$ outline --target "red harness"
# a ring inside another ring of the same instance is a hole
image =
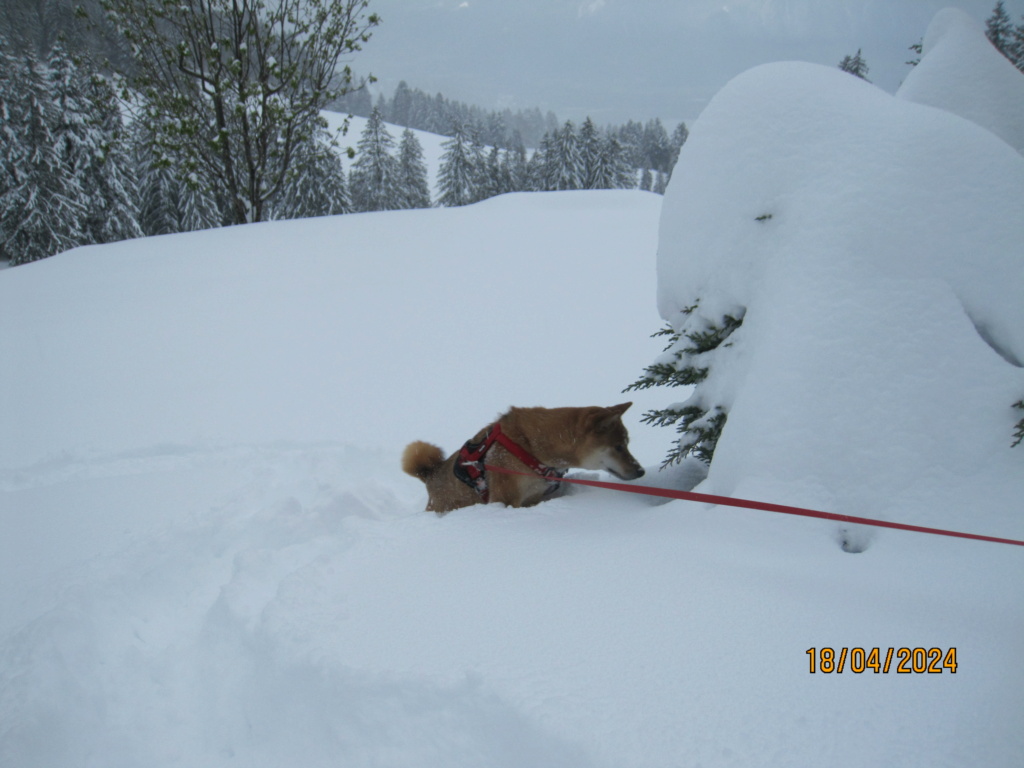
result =
[[[534,472],[547,480],[549,484],[545,497],[556,491],[567,470],[560,470],[543,464],[507,436],[500,428],[500,424],[496,422],[491,427],[480,442],[467,441],[460,451],[459,456],[453,467],[454,476],[468,485],[480,496],[482,503],[489,503],[489,490],[485,466],[486,455],[494,443],[498,443]]]

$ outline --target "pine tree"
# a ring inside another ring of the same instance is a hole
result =
[[[581,187],[585,189],[593,189],[606,188],[599,183],[598,176],[598,168],[601,161],[601,138],[591,118],[588,116],[581,127],[579,134],[579,146],[581,165]]]
[[[656,118],[649,121],[644,127],[641,147],[643,159],[641,166],[655,172],[659,171],[668,172],[671,167],[672,145],[666,130],[660,120]]]
[[[17,62],[8,56],[6,41],[0,36],[0,261],[7,262],[11,259],[5,247],[7,236],[3,228],[2,209],[8,192],[15,182],[12,173],[14,161],[20,154],[20,136],[13,122],[15,110],[22,100],[18,86],[20,80]]]
[[[129,136],[138,193],[138,224],[144,235],[148,236],[200,230],[217,227],[222,224],[221,205],[212,191],[214,187],[210,180],[202,178],[202,168],[188,168],[188,164],[175,156],[172,148],[165,147],[153,137],[149,121],[136,121],[132,126]]]
[[[1009,15],[1006,11],[1003,0],[999,0],[993,10],[992,15],[986,20],[986,35],[995,48],[1012,61],[1014,59],[1012,49],[1014,41],[1014,28]]]
[[[555,190],[577,190],[583,188],[583,182],[584,172],[580,141],[572,121],[567,121],[554,139],[553,148],[552,167],[550,171],[550,189]]]
[[[509,192],[526,191],[529,187],[529,172],[527,154],[524,144],[517,133],[513,138],[511,148],[502,155],[503,176],[507,181]]]
[[[863,58],[861,49],[858,49],[857,53],[852,57],[848,55],[844,57],[842,61],[838,64],[839,69],[867,81],[867,75],[869,68],[866,62]]]
[[[440,192],[438,200],[439,204],[448,207],[455,207],[469,204],[476,199],[478,192],[476,187],[479,174],[479,170],[475,163],[476,157],[472,146],[473,142],[467,131],[462,124],[457,122],[453,129],[453,136],[442,144],[443,152],[438,173],[438,184]]]
[[[325,132],[310,139],[299,147],[299,154],[296,158],[292,177],[274,211],[275,218],[292,219],[344,214],[350,212],[350,207],[344,173],[335,143]]]
[[[667,169],[668,177],[670,178],[678,159],[681,150],[688,138],[689,132],[685,122],[680,122],[673,132],[670,141],[671,152],[669,160],[669,165]]]
[[[90,73],[84,80],[82,87],[87,97],[89,109],[89,122],[95,130],[98,143],[87,159],[83,177],[87,209],[85,214],[84,227],[89,242],[96,243],[112,242],[143,236],[139,223],[138,186],[120,110],[113,87],[105,77],[97,73]]]
[[[379,109],[374,109],[357,145],[356,156],[350,175],[350,192],[353,210],[360,212],[395,210],[402,207],[402,199],[399,187],[400,175],[398,161],[394,155],[395,141],[388,131]]]
[[[416,209],[429,208],[431,204],[431,195],[428,182],[428,170],[425,162],[421,144],[411,129],[406,128],[403,132],[399,148],[399,183],[401,191],[403,208]]]
[[[16,98],[6,108],[12,137],[5,162],[7,184],[0,202],[0,231],[3,237],[3,248],[13,266],[41,259],[82,244],[84,237],[81,224],[85,209],[81,202],[82,191],[77,179],[62,160],[54,130],[60,120],[48,86],[49,71],[30,58],[19,68]]]
[[[669,342],[659,360],[645,369],[644,374],[624,391],[647,389],[656,386],[694,386],[693,393],[686,401],[663,409],[654,409],[644,414],[641,421],[657,426],[675,426],[678,437],[666,456],[663,467],[679,462],[691,454],[709,465],[727,419],[726,407],[713,401],[702,385],[707,379],[718,355],[733,342],[725,343],[743,323],[743,312],[738,316],[726,315],[717,323],[708,321],[697,312],[699,302],[683,310],[679,328],[667,327],[653,336],[669,336]]]

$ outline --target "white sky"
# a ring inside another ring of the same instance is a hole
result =
[[[600,124],[660,117],[670,127],[680,120],[693,121],[712,95],[734,76],[756,64],[782,60],[805,60],[833,66],[860,47],[870,68],[867,78],[886,90],[894,91],[908,72],[909,45],[919,42],[936,11],[948,6],[960,7],[982,23],[990,16],[997,0],[371,0],[370,9],[382,15],[383,23],[353,63],[358,72],[371,72],[379,78],[379,87],[390,96],[400,79],[416,88],[486,107],[540,108],[553,110],[561,120],[591,116]],[[1024,22],[1024,0],[1006,0],[1005,5],[1015,24]]]

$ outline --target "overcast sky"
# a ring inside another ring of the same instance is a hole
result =
[[[382,15],[383,23],[352,64],[360,74],[369,71],[380,79],[379,86],[389,97],[400,80],[428,92],[486,107],[539,108],[553,111],[563,120],[592,116],[599,125],[660,117],[670,129],[679,120],[693,121],[710,98],[732,77],[759,63],[800,59],[832,66],[859,49],[870,67],[868,79],[890,92],[894,91],[908,72],[909,45],[919,42],[935,13],[945,7],[958,6],[982,23],[991,15],[996,0],[371,0],[370,9]],[[1004,1],[1014,23],[1024,22],[1024,0]]]

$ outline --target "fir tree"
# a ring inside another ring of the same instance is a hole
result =
[[[550,159],[552,166],[549,171],[550,189],[555,190],[575,190],[583,188],[583,179],[584,175],[583,160],[579,138],[572,122],[567,121],[554,139],[553,146],[553,153]]]
[[[439,204],[448,207],[455,207],[465,205],[475,201],[477,194],[476,187],[479,171],[475,163],[476,159],[471,138],[461,123],[456,123],[453,130],[453,136],[442,144],[443,152],[438,173],[438,184],[440,192],[438,200]]]
[[[581,164],[581,186],[585,189],[596,189],[609,188],[601,177],[600,168],[606,158],[602,157],[603,146],[597,129],[589,115],[580,128],[579,141]]]
[[[82,190],[76,177],[62,160],[54,130],[60,119],[48,88],[48,69],[28,57],[17,73],[16,91],[7,107],[7,117],[11,139],[5,159],[7,183],[0,202],[0,228],[4,250],[13,266],[41,259],[82,244],[85,237],[80,225],[85,209],[81,202]]]
[[[1014,28],[1009,15],[1006,11],[1003,0],[999,0],[993,10],[992,15],[986,20],[986,35],[995,48],[1012,61],[1014,60],[1012,48],[1014,43]]]
[[[689,132],[685,123],[681,122],[676,127],[670,139],[671,154],[669,160],[669,165],[667,169],[668,177],[670,178],[678,159],[681,150],[688,138]]]
[[[96,243],[112,242],[143,236],[139,222],[138,185],[115,91],[109,81],[97,72],[84,77],[83,88],[88,98],[90,124],[95,128],[97,143],[85,162],[83,184],[86,190],[84,229],[89,242]]]
[[[288,219],[307,218],[348,213],[350,208],[344,173],[335,144],[325,132],[300,145],[292,177],[275,209],[275,217]]]
[[[388,131],[379,109],[374,109],[358,142],[355,159],[350,176],[350,192],[353,209],[360,212],[394,210],[403,207],[399,186],[400,173],[398,161],[394,155],[395,141]]]
[[[517,134],[513,140],[513,146],[502,155],[503,176],[507,181],[509,192],[526,191],[529,187],[529,174],[527,154],[525,147]]]
[[[668,135],[663,125],[659,119],[651,119],[644,127],[641,147],[643,160],[641,166],[655,172],[659,171],[668,172],[671,167],[672,146]]]
[[[857,53],[852,57],[848,55],[844,57],[842,61],[838,64],[839,69],[867,81],[867,75],[869,68],[865,60],[863,59],[861,49],[858,49]]]
[[[20,153],[20,136],[13,121],[15,117],[15,111],[21,103],[21,95],[16,83],[20,81],[17,62],[8,56],[6,41],[0,36],[0,213],[8,192],[17,180],[13,178],[14,161]],[[2,214],[0,214],[0,261],[9,262],[10,257],[5,248],[6,234],[3,228]]]
[[[653,335],[669,337],[669,342],[659,360],[645,369],[644,374],[624,391],[647,389],[656,386],[694,386],[693,393],[686,401],[663,409],[654,409],[644,414],[641,421],[657,426],[675,426],[678,437],[666,456],[663,467],[680,461],[691,454],[705,463],[710,463],[727,418],[726,407],[713,401],[702,385],[708,378],[720,350],[732,344],[727,341],[742,324],[744,316],[725,315],[719,322],[711,322],[697,313],[698,303],[683,310],[679,328],[668,327]]]
[[[399,183],[401,192],[403,208],[416,209],[429,208],[431,204],[431,195],[428,182],[428,170],[425,162],[421,144],[412,130],[406,128],[403,132],[399,148]]]

